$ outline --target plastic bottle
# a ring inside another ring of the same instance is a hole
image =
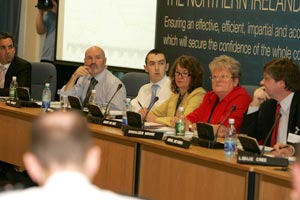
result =
[[[130,103],[131,99],[130,98],[126,98],[124,102],[125,102],[125,106],[123,110],[122,117],[122,119],[123,125],[127,125],[128,124],[127,117],[127,111],[128,111],[132,110],[130,108]]]
[[[179,107],[178,110],[177,115],[177,119],[175,123],[175,135],[178,136],[184,136],[185,134],[185,124],[184,111],[184,107]]]
[[[9,93],[9,98],[12,99],[16,99],[17,96],[16,91],[17,86],[18,88],[17,78],[18,77],[14,76],[13,75],[12,80],[10,84]]]
[[[43,90],[42,97],[42,111],[44,112],[48,111],[47,110],[50,106],[51,100],[51,96],[50,83],[45,83],[45,86]]]
[[[96,98],[96,91],[94,88],[91,92],[91,94],[89,98],[89,104],[96,105],[97,105]]]
[[[237,146],[236,131],[234,124],[235,120],[232,118],[230,118],[229,121],[229,123],[225,137],[224,144],[224,153],[225,157],[229,158],[235,156],[236,148]]]

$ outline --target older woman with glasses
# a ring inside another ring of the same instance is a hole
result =
[[[251,101],[251,97],[250,96],[245,89],[239,86],[240,70],[240,63],[233,58],[225,55],[220,55],[222,56],[217,57],[209,64],[209,68],[211,73],[212,91],[208,92],[205,96],[202,102],[197,109],[196,109],[186,117],[188,124],[200,122],[207,123],[211,124],[216,132],[221,121],[225,120],[224,126],[220,126],[218,136],[224,137],[226,131],[225,126],[229,125],[228,124],[228,118],[235,118],[235,126],[238,132],[239,132],[242,123],[243,115],[247,110],[248,106]],[[235,108],[232,112],[233,106]],[[230,112],[230,114],[227,118],[227,116]]]
[[[174,124],[178,108],[180,107],[184,107],[184,116],[193,111],[201,103],[204,96],[206,92],[202,87],[203,81],[203,68],[195,57],[186,55],[182,55],[175,60],[170,71],[171,87],[172,92],[170,96],[166,101],[156,108],[149,112],[145,120],[151,122],[155,122],[163,124],[174,127]],[[145,108],[140,112],[143,119],[147,110]]]

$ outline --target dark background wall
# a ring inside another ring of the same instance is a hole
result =
[[[222,54],[230,55],[240,61],[242,65],[242,75],[241,84],[253,84],[258,85],[262,77],[263,65],[276,57],[289,57],[299,64],[300,56],[300,47],[299,43],[300,33],[299,20],[300,2],[296,0],[285,1],[275,0],[262,1],[254,0],[220,1],[222,0],[159,0],[157,8],[156,39],[156,47],[166,52],[169,62],[172,63],[176,58],[182,54],[188,54],[193,55],[198,58],[205,68],[205,88],[210,90],[210,82],[209,77],[208,64],[213,58]],[[0,0],[0,31],[9,31],[17,36],[19,29],[20,9],[21,0]],[[62,87],[68,80],[71,75],[81,63],[55,63],[58,75],[58,89]],[[109,69],[119,76],[128,71],[127,69],[113,67],[109,65]]]
[[[300,48],[299,44],[300,32],[299,20],[300,2],[297,0],[286,1],[272,0],[265,1],[245,0],[232,1],[202,0],[182,0],[180,1],[170,0],[159,1],[157,16],[156,39],[156,46],[166,52],[171,62],[181,54],[190,54],[196,56],[202,63],[206,69],[205,84],[206,88],[210,90],[210,84],[208,67],[208,63],[215,57],[224,54],[234,57],[241,62],[242,68],[241,84],[253,84],[258,85],[263,75],[263,67],[265,63],[277,57],[289,57],[299,64],[300,56]]]

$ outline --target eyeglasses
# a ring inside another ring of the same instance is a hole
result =
[[[214,76],[210,76],[211,81],[212,80],[216,80],[218,79],[222,80],[226,80],[230,78],[234,78],[234,77],[226,75],[212,75]]]
[[[175,72],[175,76],[181,76],[183,78],[191,76],[191,73],[183,72],[183,73],[176,71]]]

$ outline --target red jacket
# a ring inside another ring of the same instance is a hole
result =
[[[213,112],[209,124],[219,124],[226,116],[230,111],[230,110],[234,104],[236,108],[229,116],[227,120],[226,118],[224,125],[227,126],[229,118],[235,118],[235,127],[239,133],[242,122],[244,113],[247,111],[249,104],[252,100],[250,96],[244,88],[237,86],[224,98],[217,104]],[[215,104],[218,99],[218,97],[212,90],[205,95],[202,103],[191,113],[187,115],[187,119],[193,123],[202,122],[207,123],[210,115]]]

